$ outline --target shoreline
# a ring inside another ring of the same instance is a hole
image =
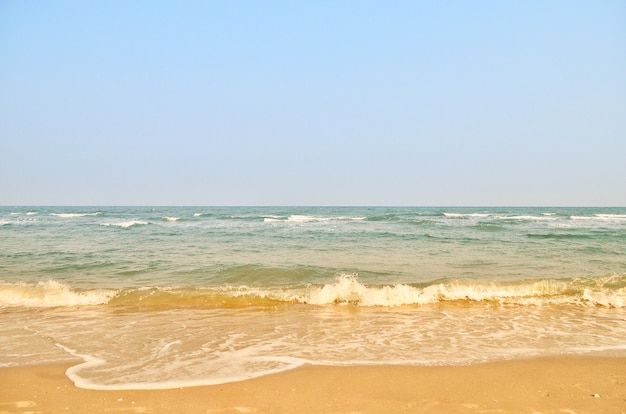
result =
[[[465,366],[406,366],[402,365],[362,366],[329,366],[307,365],[292,370],[237,382],[215,385],[153,390],[135,390],[103,391],[78,388],[64,375],[70,364],[24,366],[0,368],[0,413],[180,413],[387,413],[391,412],[432,413],[456,413],[489,412],[512,413],[595,413],[599,412],[626,413],[626,357],[584,356],[560,356],[495,362]]]

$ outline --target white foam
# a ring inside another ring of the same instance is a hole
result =
[[[166,216],[162,218],[164,221],[171,222],[175,222],[180,220],[180,218],[178,217],[172,217]]]
[[[338,277],[335,283],[325,285],[320,288],[311,290],[303,301],[310,304],[322,305],[335,303],[342,304],[346,304],[351,303],[366,306],[397,306],[409,304],[422,304],[427,302],[421,295],[421,290],[407,285],[386,286],[378,288],[370,288],[365,286],[358,282],[356,275],[344,275]]]
[[[128,228],[134,226],[145,225],[149,224],[148,222],[137,220],[132,220],[128,221],[111,223],[101,223],[102,226],[112,226],[124,228]]]
[[[24,217],[20,215],[22,214],[11,214],[11,218],[9,219],[0,219],[0,226],[9,225],[31,225],[38,222],[37,218],[31,217]]]
[[[68,306],[77,306],[106,304],[117,292],[113,290],[98,289],[98,290],[81,291],[73,290],[68,286],[53,280],[41,281],[36,284],[18,283],[13,284],[7,283],[0,283],[0,307],[23,307],[42,308]]]
[[[170,347],[171,348],[173,346],[182,344],[181,340],[175,340],[165,345],[158,351],[158,355],[161,356],[167,353],[168,353]]]
[[[79,388],[95,390],[155,390],[214,385],[241,381],[278,373],[296,368],[310,362],[299,358],[274,356],[266,357],[249,357],[238,363],[234,361],[227,361],[227,367],[209,377],[202,377],[193,379],[153,381],[123,382],[106,384],[89,380],[79,374],[81,370],[105,365],[106,361],[86,355],[79,354],[74,351],[67,349],[68,353],[75,352],[71,355],[84,359],[86,362],[69,368],[66,372],[66,376]],[[275,363],[276,368],[263,369],[254,371],[246,369],[245,365],[255,361]],[[141,375],[147,379],[151,375]],[[175,366],[169,365],[170,370]]]
[[[443,214],[445,217],[452,218],[462,219],[471,218],[485,218],[490,216],[490,214],[486,213],[448,213],[444,212]]]
[[[297,223],[313,222],[318,221],[328,221],[329,219],[327,218],[319,217],[304,215],[290,215],[286,221],[288,222]]]
[[[94,213],[50,213],[50,216],[54,216],[62,218],[77,218],[89,216],[95,216],[103,214],[100,212],[96,212]]]
[[[583,290],[576,287],[574,282],[546,280],[531,281],[509,285],[465,280],[453,280],[443,283],[428,285],[423,288],[402,284],[390,286],[366,286],[360,283],[356,274],[342,274],[333,283],[311,289],[294,299],[304,303],[319,305],[338,304],[352,304],[360,306],[371,306],[392,307],[406,305],[422,305],[450,301],[496,302],[502,304],[534,305],[553,304],[582,304],[589,302],[599,306],[622,307],[626,306],[626,294],[623,289],[605,289],[601,286],[592,290]]]
[[[267,215],[263,217],[265,222],[276,222],[297,223],[320,222],[348,221],[362,221],[367,219],[367,217],[352,217],[346,216],[326,217],[303,215],[291,215],[287,217],[281,216]]]
[[[595,218],[596,217],[601,220],[616,220],[621,221],[626,220],[626,214],[595,214]]]
[[[68,378],[79,388],[96,389],[107,389],[105,388],[100,388],[100,385],[94,383],[79,376],[78,374],[82,369],[97,367],[106,364],[106,361],[86,354],[81,354],[76,351],[56,342],[56,346],[69,354],[73,356],[84,360],[85,362],[68,368],[65,373]]]
[[[271,216],[263,216],[263,221],[266,222],[281,222],[286,221],[286,218],[281,216],[269,215]]]
[[[553,215],[544,215],[540,216],[528,215],[519,215],[515,216],[501,216],[497,218],[508,220],[512,220],[533,221],[551,221],[558,220],[558,218]]]
[[[579,216],[575,215],[571,216],[571,220],[588,221],[620,221],[618,222],[626,221],[626,215],[622,214],[595,214],[592,216]]]
[[[619,289],[610,291],[604,290],[597,290],[585,289],[583,294],[582,299],[589,302],[590,304],[603,306],[608,307],[619,308],[626,307],[626,291],[623,287]]]

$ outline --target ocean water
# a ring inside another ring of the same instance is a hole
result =
[[[595,354],[626,356],[626,208],[509,208],[221,207],[0,207],[0,366],[57,363],[72,364],[66,374],[80,387],[99,389],[154,389],[235,381],[290,369],[307,363],[335,365],[376,364],[453,365],[550,355]]]

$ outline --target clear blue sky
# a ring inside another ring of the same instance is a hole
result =
[[[626,1],[600,1],[61,1],[0,0],[0,205],[618,205],[626,205]]]

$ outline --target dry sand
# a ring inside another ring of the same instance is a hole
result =
[[[626,358],[563,357],[501,362],[470,366],[455,367],[373,366],[342,367],[306,366],[279,374],[228,384],[153,391],[95,391],[76,388],[63,373],[68,366],[55,365],[20,367],[0,369],[0,413],[259,413],[618,413],[626,413]]]

